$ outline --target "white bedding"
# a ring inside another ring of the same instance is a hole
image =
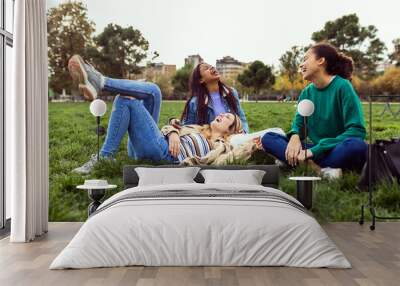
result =
[[[72,240],[51,264],[50,269],[104,267],[135,265],[156,266],[269,266],[317,267],[350,268],[350,264],[313,217],[290,204],[260,198],[232,197],[182,197],[123,200],[115,204],[111,202],[139,192],[154,191],[183,190],[205,192],[210,189],[221,191],[232,191],[261,190],[272,196],[279,196],[298,204],[295,199],[281,191],[261,186],[233,184],[194,184],[187,184],[156,186],[145,186],[128,189],[115,195],[104,202],[99,208],[99,212],[87,220]]]

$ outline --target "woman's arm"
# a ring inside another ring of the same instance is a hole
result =
[[[298,161],[298,156],[301,152],[302,148],[301,140],[303,136],[303,132],[302,131],[304,124],[303,118],[297,111],[294,119],[292,123],[292,127],[290,131],[288,132],[287,137],[290,138],[287,147],[285,151],[285,157],[290,166],[296,166]],[[303,90],[300,95],[298,101],[299,102],[303,99],[306,93],[306,90]]]
[[[228,142],[222,139],[218,139],[213,142],[212,143],[212,150],[202,157],[197,156],[189,157],[185,158],[181,163],[183,165],[190,165],[188,166],[197,165],[210,165],[214,163],[218,158],[230,150],[230,146]]]
[[[180,143],[180,129],[181,129],[179,125],[167,125],[162,127],[160,131],[164,136],[168,138],[168,143],[169,151],[172,156],[177,157],[179,153]]]
[[[293,119],[291,130],[287,133],[287,137],[290,138],[292,135],[297,134],[301,139],[305,139],[304,138],[302,130],[304,126],[304,119],[296,110],[296,114],[294,120]],[[298,103],[305,98],[306,90],[303,90],[300,95],[297,102]]]
[[[166,123],[168,125],[181,125],[180,119],[176,118],[177,117],[172,117],[168,119]]]
[[[191,134],[196,133],[200,133],[204,127],[205,126],[193,125],[181,126],[178,124],[170,124],[172,125],[167,125],[162,127],[160,131],[164,136],[168,138],[169,147],[169,151],[173,157],[178,157],[180,150],[180,137],[182,136]]]
[[[250,133],[250,132],[247,119],[245,114],[240,103],[239,95],[236,89],[232,88],[232,90],[234,97],[235,97],[238,111],[239,114],[238,114],[242,122],[243,128],[243,129],[245,132],[246,133]]]
[[[188,105],[188,109],[185,118],[182,119],[182,125],[186,125],[197,124],[197,105],[198,107],[197,101],[197,97],[192,97]]]
[[[161,132],[164,136],[168,136],[169,134],[174,132],[178,134],[179,136],[180,134],[181,127],[173,125],[166,125],[162,127],[160,131],[161,131]]]

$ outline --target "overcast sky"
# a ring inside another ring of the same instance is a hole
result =
[[[185,56],[192,54],[200,54],[208,63],[215,64],[216,59],[229,55],[243,62],[249,62],[255,60],[261,60],[266,63],[277,65],[280,56],[293,45],[309,45],[312,32],[319,30],[323,27],[325,22],[352,13],[357,13],[362,25],[373,25],[377,26],[379,38],[384,41],[389,51],[393,50],[392,40],[400,37],[400,0],[313,0],[293,1],[287,0],[254,0],[240,1],[218,0],[128,0],[86,0],[89,18],[96,23],[96,33],[101,32],[108,23],[115,23],[125,27],[129,25],[140,30],[149,42],[151,51],[159,51],[160,57],[156,60],[169,64],[175,64],[179,67],[183,65]],[[53,7],[64,1],[58,0],[48,0],[48,6]]]

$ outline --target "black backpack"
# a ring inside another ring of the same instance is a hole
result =
[[[366,163],[363,168],[360,180],[358,186],[361,190],[368,191],[369,165],[371,163],[371,185],[372,187],[378,183],[385,181],[391,183],[397,181],[400,185],[400,138],[397,138],[389,140],[376,140],[376,143],[370,145],[371,151],[371,158]]]

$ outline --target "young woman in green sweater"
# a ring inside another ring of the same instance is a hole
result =
[[[292,124],[292,128],[286,136],[273,133],[267,133],[261,138],[262,148],[269,153],[292,166],[296,166],[298,163],[306,160],[305,156],[315,162],[322,168],[328,167],[360,171],[365,163],[367,151],[367,145],[364,141],[366,132],[360,101],[350,81],[353,70],[353,63],[352,59],[339,52],[331,45],[324,43],[320,43],[311,47],[306,53],[300,69],[304,79],[312,82],[301,93],[299,100],[308,99],[314,103],[315,107],[314,114],[308,117],[308,136],[313,143],[306,145],[307,153],[300,142],[303,137],[303,117],[297,113]]]

